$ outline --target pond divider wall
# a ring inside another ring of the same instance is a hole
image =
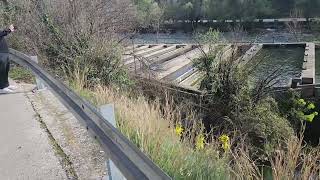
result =
[[[315,82],[315,44],[313,43],[306,43],[304,58],[302,74],[301,73],[302,84],[314,84]]]
[[[245,64],[251,60],[254,56],[256,56],[257,53],[263,48],[263,44],[254,44],[243,56],[239,58],[240,61]]]
[[[301,85],[315,84],[315,44],[313,43],[306,43],[304,58],[302,74],[301,75]],[[310,88],[303,88],[302,94],[307,97],[314,96],[314,88],[311,87],[311,86],[307,86]]]

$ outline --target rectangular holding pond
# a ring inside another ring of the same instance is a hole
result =
[[[304,57],[305,47],[304,45],[264,45],[262,50],[254,57],[251,63],[254,65],[257,65],[254,71],[252,76],[253,76],[255,80],[263,79],[269,76],[277,70],[278,77],[275,81],[274,86],[287,86],[290,82],[290,78],[299,78],[301,75]]]

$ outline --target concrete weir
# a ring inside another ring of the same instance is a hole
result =
[[[126,48],[126,52],[123,58],[124,65],[128,68],[129,72],[137,74],[135,75],[143,76],[147,75],[145,71],[142,67],[141,63],[151,67],[150,69],[155,76],[155,78],[163,81],[170,82],[174,84],[180,84],[191,87],[195,84],[202,75],[197,69],[193,67],[192,59],[200,57],[203,52],[199,49],[198,45],[190,44],[156,44],[158,45],[150,44],[139,44]],[[252,46],[237,60],[246,63],[256,55],[261,49],[263,45],[261,44],[243,44],[240,46]],[[231,55],[231,44],[225,44],[224,51],[224,56]],[[203,46],[202,50],[205,52],[208,52],[208,46]],[[139,58],[136,62],[134,57]],[[141,61],[147,61],[145,62],[139,62]]]
[[[146,77],[152,77],[156,79],[178,85],[186,86],[190,88],[195,88],[202,76],[202,75],[193,65],[192,59],[200,57],[203,52],[199,50],[199,45],[191,44],[138,44],[126,49],[128,54],[124,55],[123,60],[124,64],[130,73],[134,73],[139,76]],[[299,43],[265,43],[251,44],[249,43],[237,44],[237,48],[241,47],[242,48],[235,50],[240,52],[239,57],[237,54],[237,61],[245,64],[257,55],[263,47],[274,46],[301,46],[305,47],[305,53],[303,66],[303,70],[299,79],[293,79],[292,84],[292,88],[296,87],[309,86],[315,83],[315,43],[307,43],[301,42]],[[233,54],[232,48],[232,44],[220,44],[225,45],[224,50],[224,56],[228,57],[228,56]],[[314,94],[314,88],[304,88],[304,94]],[[203,50],[207,53],[208,47],[203,45]],[[246,50],[244,54],[244,50]]]

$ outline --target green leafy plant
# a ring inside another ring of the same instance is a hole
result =
[[[300,98],[300,94],[292,90],[289,90],[289,91],[285,93],[280,97],[278,97],[279,106],[280,108],[280,112],[283,116],[287,118],[291,125],[295,130],[297,132],[299,132],[301,127],[306,122],[313,122],[314,118],[319,114],[315,111],[316,107],[314,103],[310,101]]]

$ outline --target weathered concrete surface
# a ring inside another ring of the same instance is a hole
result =
[[[67,179],[65,171],[59,163],[59,158],[56,156],[49,138],[45,130],[40,127],[40,123],[36,114],[24,93],[23,89],[19,89],[16,94],[5,94],[0,95],[0,119],[1,123],[0,130],[0,179],[53,179],[51,180],[60,179]]]
[[[161,64],[160,69],[158,73],[158,78],[160,79],[172,73],[182,67],[190,63],[195,57],[199,57],[200,56],[202,52],[200,49],[197,48],[195,49],[177,57],[166,62]],[[205,52],[207,52],[209,47],[205,46],[204,49]]]
[[[176,58],[185,54],[189,52],[193,49],[195,48],[191,45],[183,45],[181,46],[177,46],[179,47],[175,50],[158,57],[152,60],[152,63],[159,64],[165,63],[166,62],[172,59]]]
[[[195,48],[191,45],[180,45],[182,46],[177,46],[177,48],[172,51],[169,52],[156,57],[147,59],[143,59],[143,62],[137,61],[136,60],[136,65],[134,64],[129,65],[131,66],[127,66],[127,67],[130,72],[134,72],[138,75],[143,76],[148,76],[148,72],[146,75],[145,72],[146,71],[152,71],[157,70],[159,66],[160,66],[164,63],[171,60],[183,55],[191,51]]]
[[[199,71],[197,71],[183,81],[179,83],[181,86],[186,87],[192,87],[194,84],[202,75]]]
[[[106,161],[105,154],[97,141],[92,137],[89,134],[85,127],[81,125],[77,119],[58,101],[50,91],[46,90],[34,93],[29,93],[28,96],[50,132],[64,152],[68,157],[79,179],[101,179],[107,174],[106,169],[105,163]]]
[[[43,90],[32,93],[36,85],[17,84],[18,89],[15,94],[0,95],[0,119],[1,123],[0,130],[0,179],[50,179],[54,180],[67,179],[80,179],[89,180],[104,179],[107,174],[105,160],[106,162],[105,154],[96,140],[90,136],[88,132],[48,90]]]
[[[164,44],[158,44],[160,45],[156,45],[141,51],[133,53],[132,55],[125,56],[123,60],[125,61],[123,62],[127,62],[134,59],[133,55],[134,57],[134,55],[137,56],[145,56],[154,52],[159,51],[165,48],[166,47],[168,47]]]
[[[132,54],[133,52],[137,53],[141,51],[149,48],[153,46],[154,45],[149,44],[151,45],[147,44],[149,45],[139,45],[133,49],[132,47],[132,49],[128,49],[125,53],[126,54]]]
[[[158,57],[164,54],[168,53],[176,49],[177,49],[176,45],[168,45],[167,47],[162,49],[158,51],[153,52],[144,56],[144,57],[149,59],[156,58],[160,58]],[[128,60],[123,60],[125,61],[124,64],[125,65],[129,65],[133,63],[134,63],[134,58],[132,58]]]
[[[183,81],[194,73],[197,69],[194,67],[192,62],[190,62],[190,63],[182,67],[176,71],[164,77],[162,80],[169,82],[172,82],[174,84],[178,84],[182,81]]]
[[[251,60],[251,58],[252,60],[254,56],[256,56],[259,51],[263,48],[263,44],[256,44],[252,46],[243,56],[238,59],[238,61],[239,61],[244,64],[245,64]]]
[[[306,43],[305,54],[304,60],[302,73],[301,77],[302,81],[302,84],[311,84],[315,83],[315,44],[313,43]]]

